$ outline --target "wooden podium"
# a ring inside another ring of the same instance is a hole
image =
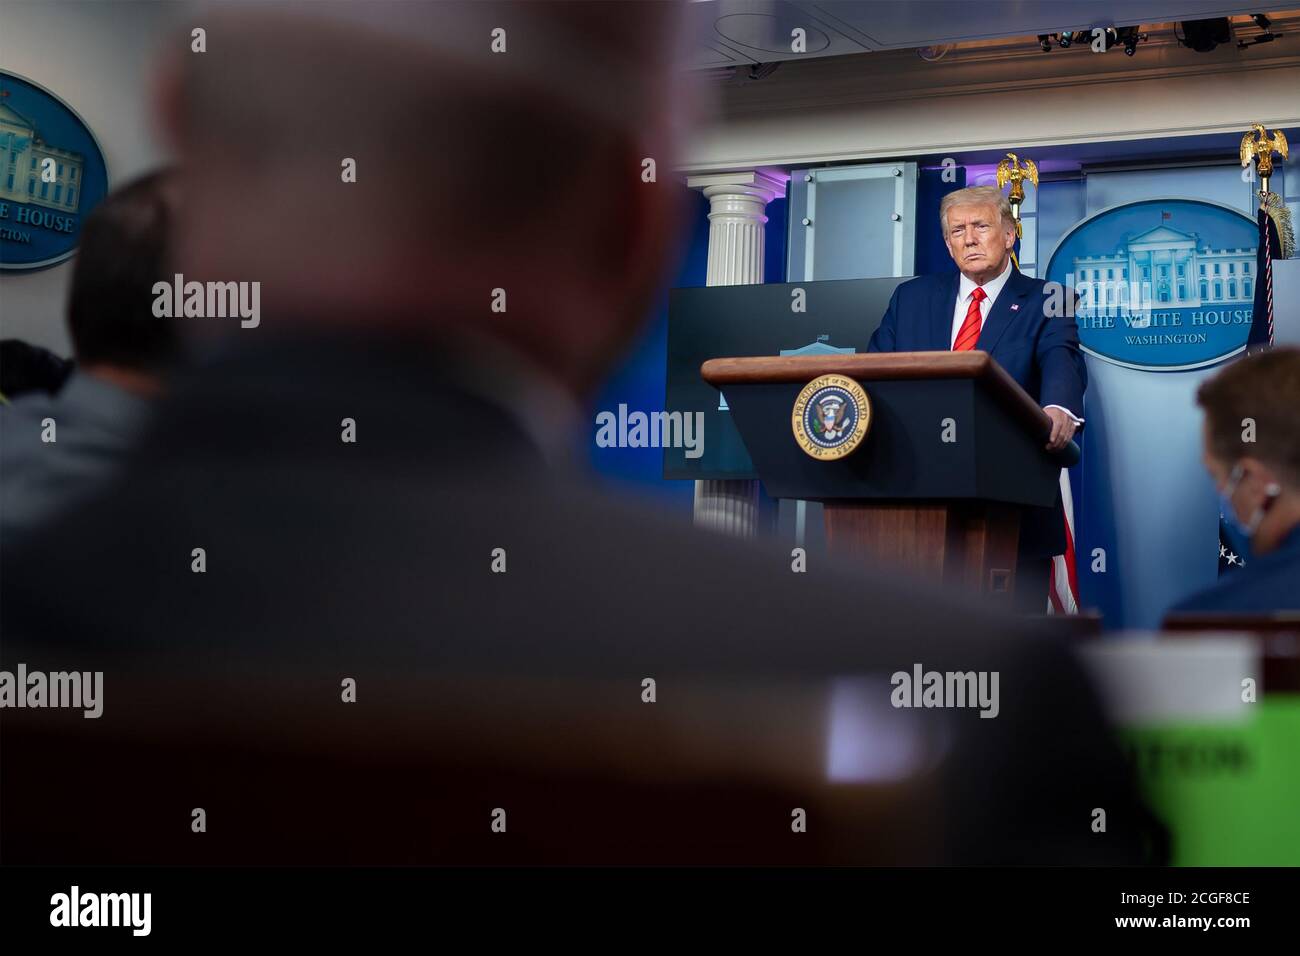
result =
[[[834,555],[907,571],[1009,605],[1013,594],[1022,507],[1051,507],[1057,499],[1060,469],[1078,460],[1075,444],[1054,455],[1044,449],[1052,424],[1045,412],[986,352],[918,352],[712,359],[701,366],[702,378],[724,392],[734,420],[767,493],[772,497],[822,501],[829,547]],[[813,378],[838,373],[862,384],[871,405],[871,424],[864,440],[851,454],[836,460],[818,460],[801,449],[794,438],[791,413],[800,390]]]

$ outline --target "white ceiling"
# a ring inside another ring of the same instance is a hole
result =
[[[1296,1],[1240,3],[1229,0],[1052,0],[1043,3],[1024,0],[774,0],[699,0],[691,5],[694,46],[691,67],[712,68],[922,47],[940,44],[1115,26],[1126,26],[1264,13],[1295,8]],[[791,52],[791,32],[796,26],[805,30],[807,53]]]

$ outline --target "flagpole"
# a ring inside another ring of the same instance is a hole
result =
[[[1272,265],[1274,258],[1288,258],[1295,252],[1295,238],[1289,210],[1278,195],[1269,189],[1273,166],[1273,154],[1277,153],[1285,160],[1290,152],[1284,132],[1277,130],[1270,135],[1262,124],[1253,124],[1243,137],[1240,146],[1240,160],[1243,168],[1249,168],[1253,163],[1260,182],[1257,222],[1260,232],[1257,259],[1255,297],[1246,352],[1267,348],[1274,344],[1274,326]]]
[[[1080,610],[1080,597],[1076,565],[1073,499],[1068,469],[1062,469],[1059,478],[1064,516],[1066,546],[1063,554],[1053,556],[1045,604],[1047,613],[1077,615]],[[997,182],[999,189],[1010,183],[1011,188],[1007,197],[1011,207],[1017,242],[1023,239],[1021,206],[1025,198],[1024,183],[1026,179],[1037,188],[1039,184],[1038,170],[1035,162],[1027,158],[1022,160],[1012,151],[997,166]],[[1011,260],[1019,272],[1020,264],[1013,244]]]

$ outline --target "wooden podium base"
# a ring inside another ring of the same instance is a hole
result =
[[[824,503],[824,520],[829,549],[833,555],[899,571],[978,596],[1010,608],[1013,602],[1020,519],[1020,512],[1017,506],[996,502],[975,500],[933,503],[873,501],[829,501]]]

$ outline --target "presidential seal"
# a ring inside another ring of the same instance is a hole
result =
[[[863,440],[870,426],[871,410],[867,394],[859,383],[843,375],[829,374],[819,377],[808,383],[799,394],[793,407],[792,426],[796,442],[809,455],[820,460],[833,460],[845,457],[854,451]]]

